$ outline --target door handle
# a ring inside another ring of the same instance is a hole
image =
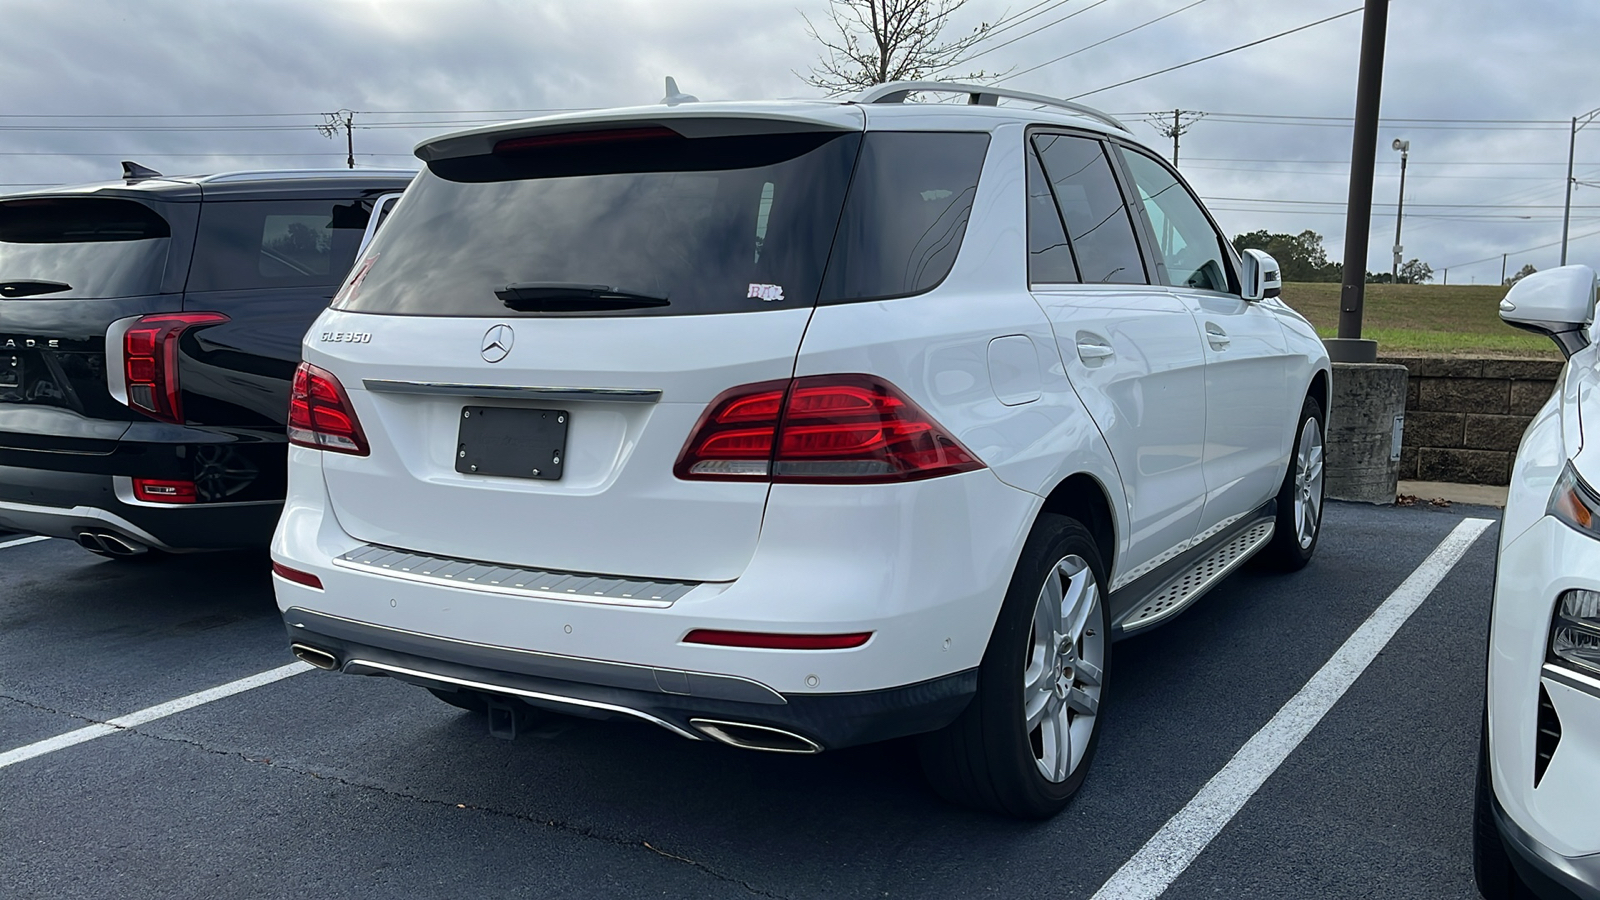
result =
[[[1226,350],[1231,343],[1231,338],[1218,326],[1212,323],[1207,323],[1205,330],[1207,339],[1213,350],[1221,351]]]
[[[1108,345],[1093,340],[1079,339],[1076,345],[1080,360],[1086,364],[1096,365],[1114,356],[1114,350]]]

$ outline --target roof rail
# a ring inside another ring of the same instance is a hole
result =
[[[903,103],[912,92],[941,93],[964,93],[968,95],[970,105],[996,106],[999,98],[1014,99],[1067,110],[1084,116],[1131,134],[1131,129],[1111,115],[1086,105],[1042,95],[989,86],[950,82],[918,81],[901,81],[875,85],[864,90],[854,97],[854,102],[862,104]]]

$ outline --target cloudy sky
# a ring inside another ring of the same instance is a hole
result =
[[[825,22],[827,0],[140,0],[0,0],[6,50],[0,57],[0,192],[113,177],[120,159],[134,159],[167,173],[344,164],[344,146],[317,133],[323,111],[354,110],[357,165],[415,167],[412,145],[459,122],[495,121],[553,110],[640,104],[659,100],[665,74],[704,100],[817,96],[799,77],[817,57],[800,14]],[[1561,219],[1569,118],[1600,106],[1595,48],[1600,45],[1600,3],[1588,0],[1392,0],[1370,269],[1388,270],[1398,178],[1397,136],[1412,141],[1404,235],[1406,255],[1451,270],[1450,282],[1498,282],[1503,252],[1511,267],[1556,265]],[[1143,119],[1152,110],[1207,112],[1183,137],[1179,164],[1230,233],[1258,230],[1323,233],[1331,258],[1341,257],[1360,26],[1359,13],[1195,66],[1090,95],[1083,100],[1130,119],[1137,134],[1170,156],[1171,144]],[[1014,73],[1006,86],[1060,96],[1079,95],[1359,7],[1358,0],[971,0],[950,25],[952,34],[1011,15],[1013,24],[987,41],[974,67]],[[1600,126],[1578,133],[1577,178],[1591,183],[1574,193],[1572,261],[1600,264]],[[1147,27],[1095,44],[1176,11]]]

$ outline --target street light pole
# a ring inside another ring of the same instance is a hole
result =
[[[1361,339],[1367,256],[1370,238],[1372,197],[1387,20],[1388,0],[1365,0],[1352,149],[1338,337],[1325,342],[1334,362],[1370,363],[1376,361],[1376,342]]]
[[[1402,263],[1403,249],[1401,240],[1403,221],[1404,195],[1405,180],[1409,149],[1409,141],[1396,138],[1392,144],[1392,148],[1400,152],[1402,156],[1400,175],[1399,195],[1397,211],[1396,236],[1393,249],[1393,258],[1391,283],[1398,283],[1398,272]]]

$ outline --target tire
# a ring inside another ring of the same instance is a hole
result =
[[[1522,883],[1513,866],[1494,819],[1492,808],[1492,786],[1490,778],[1487,724],[1486,719],[1480,745],[1474,801],[1473,828],[1473,875],[1479,893],[1487,900],[1519,900],[1533,896]]]
[[[453,691],[431,688],[425,689],[440,700],[450,705],[469,712],[483,714],[487,712],[487,705],[483,695],[474,691],[466,690]]]
[[[1317,400],[1309,395],[1304,401],[1295,429],[1295,439],[1284,480],[1278,494],[1274,536],[1257,558],[1266,567],[1285,572],[1299,571],[1308,564],[1315,552],[1320,539],[1322,515],[1325,503],[1324,450],[1324,413]]]
[[[1020,818],[1045,819],[1061,811],[1083,783],[1098,742],[1111,643],[1104,588],[1106,572],[1093,536],[1081,523],[1062,515],[1042,514],[1026,541],[979,670],[977,693],[955,723],[919,739],[919,752],[928,781],[941,796],[955,803]],[[1027,711],[1033,709],[1036,726],[1030,729]]]

